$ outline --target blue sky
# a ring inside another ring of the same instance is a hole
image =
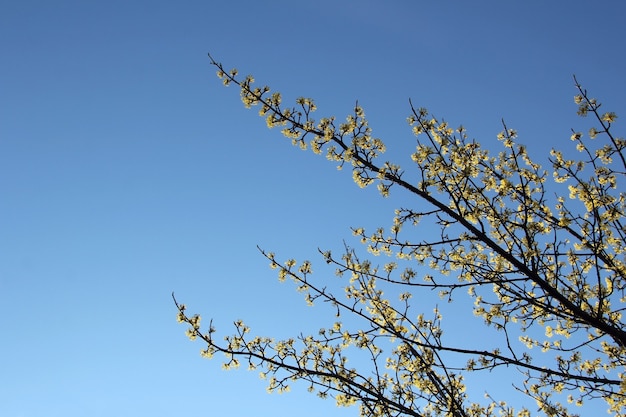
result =
[[[282,92],[286,102],[299,96],[315,97],[320,117],[334,114],[342,119],[359,99],[375,132],[388,145],[389,158],[407,167],[414,142],[406,122],[409,98],[456,125],[463,124],[484,146],[495,148],[503,117],[541,161],[551,146],[567,146],[570,129],[582,124],[575,116],[573,73],[608,109],[624,115],[626,55],[626,5],[621,1],[515,2],[338,1],[290,2],[40,1],[0,2],[0,330],[0,415],[10,417],[262,415],[357,415],[357,408],[341,410],[298,389],[286,395],[268,395],[255,372],[221,372],[219,362],[199,358],[200,343],[189,343],[176,319],[170,292],[227,333],[232,320],[242,318],[261,334],[284,336],[328,325],[323,307],[308,309],[289,284],[280,284],[256,249],[256,244],[283,256],[316,261],[316,248],[340,248],[353,226],[388,226],[396,206],[412,204],[400,194],[385,201],[353,184],[349,172],[339,172],[323,158],[296,149],[240,103],[237,89],[222,87],[206,56],[209,51],[217,60]]]

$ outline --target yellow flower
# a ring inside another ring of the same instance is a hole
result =
[[[602,120],[607,122],[610,123],[614,122],[617,117],[617,115],[613,112],[607,112],[602,116]]]

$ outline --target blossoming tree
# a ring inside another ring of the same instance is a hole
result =
[[[255,85],[252,77],[239,78],[236,70],[229,71],[210,57],[224,85],[238,85],[245,107],[258,106],[269,128],[279,127],[292,143],[352,169],[353,179],[361,188],[375,183],[384,198],[397,186],[417,197],[415,207],[397,208],[391,227],[370,232],[361,228],[352,229],[372,255],[389,255],[379,268],[349,247],[340,255],[320,250],[320,257],[345,279],[342,295],[336,295],[313,278],[311,262],[279,261],[273,253],[260,250],[281,280],[292,279],[310,304],[328,301],[341,317],[350,316],[350,327],[337,320],[315,334],[281,340],[253,335],[243,322],[236,321],[233,334],[218,338],[212,324],[203,329],[199,315],[188,314],[185,305],[175,300],[179,321],[188,324],[187,336],[203,341],[202,355],[210,358],[217,352],[224,352],[227,369],[244,363],[268,379],[269,391],[285,391],[292,381],[303,381],[321,397],[332,397],[340,406],[358,405],[362,416],[529,416],[535,407],[547,416],[572,416],[584,402],[604,401],[613,415],[624,415],[626,408],[626,332],[623,319],[626,279],[626,192],[620,182],[626,174],[625,140],[614,135],[615,113],[600,111],[601,105],[575,81],[578,114],[592,120],[588,133],[572,131],[571,140],[580,157],[573,160],[552,149],[546,167],[530,159],[525,147],[516,141],[516,132],[505,125],[499,136],[502,150],[494,156],[468,136],[464,127],[455,128],[411,104],[408,120],[417,141],[412,166],[404,168],[381,159],[386,145],[372,135],[362,108],[358,104],[343,123],[332,117],[314,119],[315,103],[309,98],[298,98],[293,106],[284,106],[279,93]],[[441,312],[417,311],[410,299],[433,288],[448,299],[460,292],[473,299],[473,313],[478,316],[490,345],[467,348],[453,337],[444,338]],[[469,375],[502,368],[513,369],[514,386],[533,403],[515,407],[501,397],[474,398],[465,387]],[[353,353],[368,358],[360,368],[349,367],[347,360]],[[414,231],[434,227],[439,231],[425,238]],[[420,181],[405,180],[405,170],[411,170]],[[392,299],[382,291],[388,288],[400,289]]]

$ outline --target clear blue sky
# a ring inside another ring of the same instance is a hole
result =
[[[501,1],[238,1],[1,1],[0,5],[0,415],[8,417],[188,416],[357,415],[357,408],[341,410],[298,389],[286,395],[268,395],[257,375],[244,370],[221,372],[219,362],[199,358],[200,343],[189,343],[176,319],[170,292],[227,333],[232,320],[242,318],[261,334],[284,336],[326,325],[324,308],[308,309],[289,284],[281,285],[256,249],[257,244],[280,255],[315,260],[316,247],[337,248],[350,236],[349,226],[388,226],[396,206],[412,204],[400,195],[382,203],[373,190],[359,190],[347,172],[339,172],[323,158],[297,150],[240,103],[237,89],[222,87],[206,54],[282,92],[286,100],[301,96],[315,97],[321,115],[347,115],[358,98],[376,134],[388,144],[390,158],[408,167],[413,140],[406,122],[409,98],[456,125],[463,123],[476,139],[494,148],[503,117],[540,160],[551,146],[568,145],[569,129],[580,123],[574,114],[572,73],[610,110],[625,118],[626,80],[626,4],[620,1],[505,2]]]

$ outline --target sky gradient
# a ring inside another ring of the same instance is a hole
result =
[[[626,78],[626,4],[620,1],[516,2],[354,1],[272,2],[152,1],[0,1],[0,331],[0,415],[8,417],[188,416],[357,415],[357,408],[337,409],[332,401],[320,401],[297,385],[290,394],[268,395],[257,374],[243,370],[222,372],[219,360],[207,361],[198,356],[202,344],[189,342],[177,321],[171,293],[228,335],[233,320],[243,318],[257,333],[282,337],[328,325],[333,316],[321,307],[308,308],[290,284],[280,284],[255,246],[276,252],[279,257],[320,261],[316,248],[338,248],[351,239],[349,227],[389,226],[395,207],[412,204],[400,193],[382,201],[374,189],[358,189],[347,170],[340,172],[322,157],[295,149],[277,131],[267,131],[264,120],[242,106],[237,89],[223,87],[209,63],[207,52],[228,68],[234,67],[281,92],[286,103],[300,96],[315,98],[319,117],[335,115],[342,120],[359,100],[376,135],[387,144],[389,159],[407,167],[415,143],[406,122],[409,99],[455,125],[464,124],[472,138],[495,150],[503,118],[538,160],[546,161],[549,148],[569,145],[570,129],[584,124],[575,116],[573,75],[610,110],[625,118]]]

